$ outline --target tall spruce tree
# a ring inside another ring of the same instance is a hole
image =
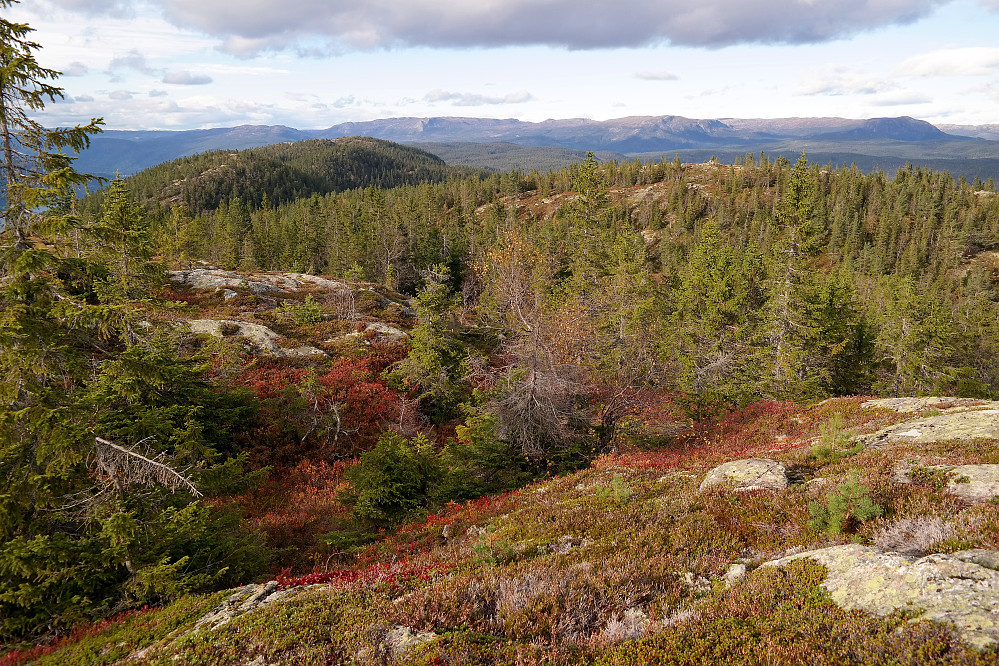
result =
[[[72,168],[72,156],[62,151],[84,148],[101,121],[69,129],[47,130],[29,116],[63,94],[51,82],[58,73],[38,66],[29,27],[0,18],[0,139],[3,145],[4,228],[0,234],[0,641],[52,631],[123,608],[222,583],[225,575],[256,566],[236,552],[259,554],[238,530],[237,517],[221,514],[193,500],[200,492],[191,473],[183,470],[216,458],[211,424],[245,423],[247,412],[236,399],[225,404],[199,380],[197,367],[178,359],[164,339],[135,334],[126,289],[110,288],[133,280],[133,271],[147,263],[148,251],[136,208],[120,189],[113,188],[97,227],[113,243],[100,252],[87,252],[88,241],[77,244],[78,217],[73,214],[74,189],[88,180]],[[213,467],[215,479],[238,478],[239,459]],[[0,0],[0,8],[10,7],[14,0]]]
[[[813,202],[815,187],[807,159],[802,155],[788,176],[785,188],[775,209],[779,232],[772,248],[766,302],[764,308],[761,367],[765,370],[760,383],[764,393],[774,397],[801,399],[820,395],[822,386],[828,381],[829,371],[819,353],[820,324],[816,314],[819,290],[813,273],[809,268],[809,259],[818,246],[821,228],[815,220]]]

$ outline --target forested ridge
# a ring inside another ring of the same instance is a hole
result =
[[[319,139],[279,144],[244,150],[217,150],[181,158],[144,170],[129,179],[130,189],[138,201],[151,206],[184,203],[193,213],[212,211],[224,202],[239,200],[252,207],[259,207],[263,202],[286,203],[315,194],[326,194],[372,185],[384,188],[444,180],[455,174],[468,175],[474,170],[450,168],[436,156],[418,149],[367,137],[348,137],[335,139]],[[102,199],[98,194],[83,203],[85,210],[95,211]]]
[[[859,457],[875,471],[863,478],[845,461],[862,453],[844,432],[843,411],[858,429],[899,422],[904,417],[866,408],[853,395],[999,398],[999,198],[993,185],[911,166],[889,175],[750,154],[730,164],[586,160],[558,171],[488,174],[452,169],[425,152],[360,137],[193,156],[108,184],[97,197],[77,199],[89,177],[74,171],[71,156],[101,130],[100,119],[73,128],[46,130],[28,114],[63,95],[54,72],[36,63],[30,27],[0,19],[0,74],[4,81],[1,168],[5,189],[0,257],[0,643],[12,650],[0,663],[23,663],[151,612],[157,618],[120,643],[81,658],[108,661],[118,648],[163,639],[216,597],[190,597],[276,576],[287,584],[372,582],[341,606],[375,612],[368,599],[407,590],[433,595],[436,577],[455,571],[471,595],[439,606],[405,601],[384,615],[448,629],[475,626],[472,641],[516,641],[525,655],[547,640],[567,662],[598,657],[604,629],[636,609],[663,622],[709,592],[684,583],[678,567],[710,573],[748,552],[752,561],[841,535],[871,543],[879,531],[939,504],[957,524],[961,507],[941,496],[949,477],[924,473],[913,489],[895,483],[889,460],[876,450]],[[784,492],[775,504],[725,491],[700,492],[680,463],[701,470],[721,456],[781,450],[804,442],[817,448],[787,453],[800,475],[826,470],[843,482]],[[502,525],[517,489],[547,479],[558,489],[560,517],[527,504],[518,544],[500,541],[476,520]],[[974,510],[974,532],[940,532],[947,549],[997,546],[999,508],[992,502]],[[565,569],[554,557],[581,551],[613,519],[638,539],[635,553],[603,537],[598,567]],[[822,606],[808,621],[830,616],[814,568],[797,571],[807,598],[786,613]],[[490,615],[460,604],[487,606],[512,585],[535,596]],[[994,460],[994,444],[971,442],[932,455]],[[930,642],[960,660],[956,639],[915,633],[891,649]],[[725,596],[699,626],[711,637],[727,621]],[[568,607],[564,591],[529,592],[557,574],[578,598]],[[353,619],[335,633],[323,625],[327,643],[363,633]],[[663,509],[663,482],[690,502]],[[894,619],[870,630],[889,644]],[[428,558],[440,544],[453,549],[446,563]],[[381,646],[388,630],[362,626]],[[214,662],[256,659],[252,649]],[[378,660],[357,652],[322,659]],[[128,650],[121,658],[158,659]],[[607,589],[636,591],[628,600]],[[461,522],[466,541],[449,531]]]

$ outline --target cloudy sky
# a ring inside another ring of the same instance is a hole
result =
[[[47,125],[64,125],[102,115],[108,129],[183,129],[276,123],[301,128],[323,128],[342,122],[404,116],[457,116],[515,118],[532,121],[579,117],[602,119],[636,115],[680,115],[695,118],[825,116],[861,118],[907,115],[937,123],[999,124],[999,0],[24,0],[4,12],[4,18],[31,24],[41,64],[61,71],[66,98],[40,116]]]

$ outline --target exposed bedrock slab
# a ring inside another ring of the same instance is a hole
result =
[[[831,547],[798,554],[766,563],[761,566],[784,566],[794,560],[806,558],[816,561],[827,569],[828,576],[822,585],[836,604],[844,609],[864,611],[883,616],[897,610],[917,612],[917,619],[938,621],[951,625],[964,642],[981,649],[999,642],[999,573],[991,567],[999,563],[999,552],[974,550],[948,554],[932,554],[913,561],[897,553],[881,551],[875,548],[852,544]]]
[[[762,458],[751,458],[724,463],[708,472],[700,487],[702,491],[715,486],[726,485],[740,491],[767,489],[772,490],[781,490],[786,488],[788,484],[787,473],[784,465],[776,461]]]
[[[912,420],[883,429],[875,433],[857,438],[869,446],[879,446],[897,442],[930,443],[948,440],[999,439],[999,406],[993,407],[989,403],[991,408],[951,412]]]
[[[261,354],[283,357],[326,355],[322,350],[309,346],[302,346],[290,348],[281,346],[279,342],[283,337],[274,331],[260,324],[235,320],[197,319],[188,322],[193,333],[207,334],[220,338],[227,336],[231,337],[240,336],[246,338]]]

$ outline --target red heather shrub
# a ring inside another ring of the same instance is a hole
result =
[[[699,437],[708,442],[713,442],[723,452],[731,448],[738,449],[755,446],[768,446],[786,439],[794,439],[802,434],[804,421],[801,417],[807,409],[792,402],[760,401],[726,414],[717,420],[702,422],[695,426],[692,437]]]
[[[200,307],[204,306],[206,302],[214,296],[209,292],[180,287],[171,285],[165,287],[155,294],[155,298],[165,301],[181,302],[191,306]]]
[[[760,401],[723,415],[696,423],[690,430],[675,437],[671,446],[660,450],[639,452],[628,451],[596,461],[595,466],[621,464],[637,468],[669,469],[684,465],[708,465],[721,460],[798,446],[802,435],[810,427],[805,418],[806,408],[790,402]]]
[[[288,554],[282,557],[283,564],[295,568],[311,568],[323,552],[325,544],[318,539],[319,535],[333,531],[349,515],[349,511],[338,501],[338,494],[348,486],[342,475],[350,463],[346,461],[331,463],[303,460],[292,469],[272,473],[262,487],[236,499],[247,519],[264,533],[268,546],[286,550]]]
[[[385,550],[394,557],[406,557],[429,551],[440,544],[445,526],[451,526],[451,534],[458,535],[472,525],[480,524],[497,515],[510,511],[519,495],[517,490],[489,496],[485,496],[459,504],[451,501],[440,512],[429,514],[425,520],[400,526],[391,538],[381,544],[382,554],[386,554]]]
[[[319,584],[330,586],[336,589],[343,589],[352,586],[366,588],[375,586],[386,587],[391,591],[398,590],[410,582],[427,581],[450,570],[452,566],[442,563],[416,564],[404,560],[395,562],[378,562],[361,569],[340,569],[309,574],[297,577],[289,577],[283,573],[276,578],[283,589],[299,586]]]
[[[243,443],[255,466],[292,467],[304,458],[334,460],[352,457],[371,448],[386,425],[398,421],[400,398],[375,374],[386,364],[391,362],[393,348],[385,348],[368,357],[357,359],[342,358],[323,368],[302,367],[300,363],[261,359],[244,369],[234,380],[236,384],[248,387],[263,403],[257,427],[250,441]]]

